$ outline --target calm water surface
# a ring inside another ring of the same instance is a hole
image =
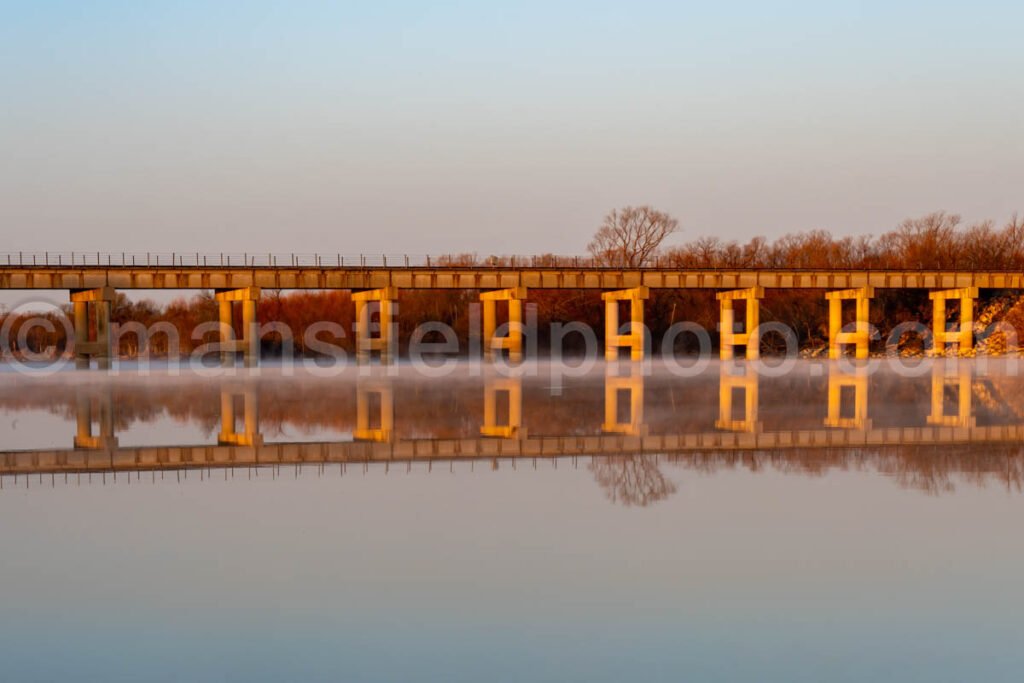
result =
[[[1024,514],[1024,380],[1004,365],[965,362],[920,367],[912,378],[879,368],[804,362],[780,378],[715,363],[695,377],[677,377],[658,364],[649,376],[598,367],[584,377],[506,377],[461,366],[451,377],[425,378],[410,371],[317,377],[270,368],[234,377],[66,373],[44,379],[0,372],[0,679],[16,681],[566,681],[1018,681],[1024,664],[1024,555],[1020,529]]]

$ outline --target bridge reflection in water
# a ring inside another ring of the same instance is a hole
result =
[[[719,363],[717,371],[687,381],[643,376],[639,364],[606,366],[600,390],[590,378],[572,398],[546,396],[541,382],[489,372],[482,380],[452,382],[439,396],[418,396],[431,386],[391,377],[384,372],[355,379],[355,405],[337,391],[351,392],[353,381],[298,400],[278,401],[285,380],[268,383],[247,379],[182,389],[178,392],[219,390],[219,403],[197,396],[188,409],[203,413],[192,420],[220,425],[215,444],[127,446],[120,443],[116,431],[141,419],[132,415],[149,402],[151,410],[164,408],[183,397],[109,383],[78,384],[71,401],[43,392],[0,392],[0,406],[10,409],[64,402],[77,428],[69,449],[0,451],[0,476],[198,468],[490,459],[595,457],[590,467],[614,500],[645,505],[676,489],[657,467],[663,462],[718,463],[765,460],[811,470],[825,462],[847,467],[855,458],[894,457],[929,471],[941,463],[955,471],[990,468],[1010,485],[1017,485],[1019,445],[1024,438],[1023,383],[999,375],[999,390],[968,361],[937,362],[917,381],[873,374],[867,364],[817,363],[817,371],[782,380],[763,377],[747,362]],[[309,413],[332,424],[341,437],[308,442],[272,440],[260,426],[272,413],[274,424],[307,419]],[[985,389],[984,423],[980,425],[973,399],[977,388]],[[1006,461],[978,460],[979,446]],[[869,392],[879,381],[886,385],[872,405]],[[628,481],[643,494],[621,490]],[[762,406],[764,390],[776,393]],[[480,419],[473,428],[464,424],[475,416]],[[603,397],[603,406],[594,405],[595,395]],[[645,405],[655,416],[645,421]]]

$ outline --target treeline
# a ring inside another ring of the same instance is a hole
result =
[[[888,269],[940,269],[1024,271],[1024,221],[1016,217],[998,228],[991,220],[965,226],[959,216],[940,212],[908,220],[881,236],[835,237],[823,230],[788,235],[771,241],[758,236],[744,243],[705,236],[646,257],[645,265],[687,269],[717,268]],[[317,337],[351,352],[354,348],[353,332],[354,308],[348,291],[309,291],[287,292],[265,290],[257,311],[260,324],[280,323],[292,332],[295,353],[309,353],[307,332],[312,325],[326,321],[339,324],[345,335],[342,339],[324,330]],[[194,332],[203,324],[218,322],[218,305],[209,291],[162,306],[148,300],[132,301],[120,292],[112,311],[112,322],[119,324],[138,323],[147,328],[174,329],[183,353],[190,353],[201,344],[217,341],[212,328],[197,337]],[[471,305],[478,303],[478,292],[462,290],[399,290],[399,350],[405,350],[416,326],[426,322],[441,322],[452,328],[465,349],[471,326]],[[536,290],[528,295],[536,317],[539,351],[549,349],[552,323],[580,322],[590,326],[600,341],[603,337],[603,303],[597,290]],[[821,290],[768,290],[761,306],[761,322],[778,321],[794,329],[801,346],[824,346],[827,341],[827,308]],[[713,290],[654,290],[644,312],[656,349],[671,325],[688,320],[704,327],[717,344],[718,304]],[[926,290],[879,290],[871,308],[871,320],[885,336],[898,323],[909,321],[931,322],[932,307]],[[58,313],[50,313],[51,330],[35,325],[21,343],[16,340],[23,320],[0,316],[10,347],[38,351],[51,347],[65,349],[65,322]],[[505,265],[509,259],[462,254],[438,261],[448,265]],[[590,259],[545,255],[531,258],[536,266],[582,264]],[[286,348],[282,333],[272,331],[262,341],[263,353],[282,353]],[[119,341],[119,354],[131,357],[140,351],[137,335],[125,333]],[[151,355],[167,354],[169,334],[161,333],[148,340]],[[582,351],[582,337],[570,334],[562,345],[568,353]],[[678,338],[676,351],[694,351],[697,347],[693,335]],[[985,297],[1014,298],[1016,293],[986,292]]]

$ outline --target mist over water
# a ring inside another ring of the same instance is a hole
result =
[[[523,378],[462,362],[447,378],[423,377],[410,367],[351,369],[331,378],[275,367],[205,379],[161,369],[149,375],[64,372],[44,379],[8,373],[0,387],[0,576],[0,652],[8,680],[109,680],[113,669],[129,680],[624,680],[641,668],[644,680],[946,680],[1010,680],[1021,664],[1024,552],[1020,546],[1024,380],[1011,362],[924,361],[906,377],[878,363],[801,362],[780,377],[757,372],[750,363],[713,363],[694,376],[678,377],[656,362],[646,372],[600,364],[582,376],[560,375],[545,363]]]

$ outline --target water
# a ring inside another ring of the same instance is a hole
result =
[[[6,374],[0,392],[0,605],[0,669],[3,680],[277,681],[281,680],[424,681],[866,681],[1017,680],[1024,660],[1022,515],[1024,380],[1003,364],[921,367],[912,378],[874,364],[868,370],[805,362],[779,378],[714,363],[696,377],[678,377],[656,364],[650,377],[596,368],[584,377],[553,377],[548,366],[520,380],[460,367],[448,378],[424,378],[411,371],[318,377],[271,368],[254,377],[207,378],[66,373],[45,379]]]

